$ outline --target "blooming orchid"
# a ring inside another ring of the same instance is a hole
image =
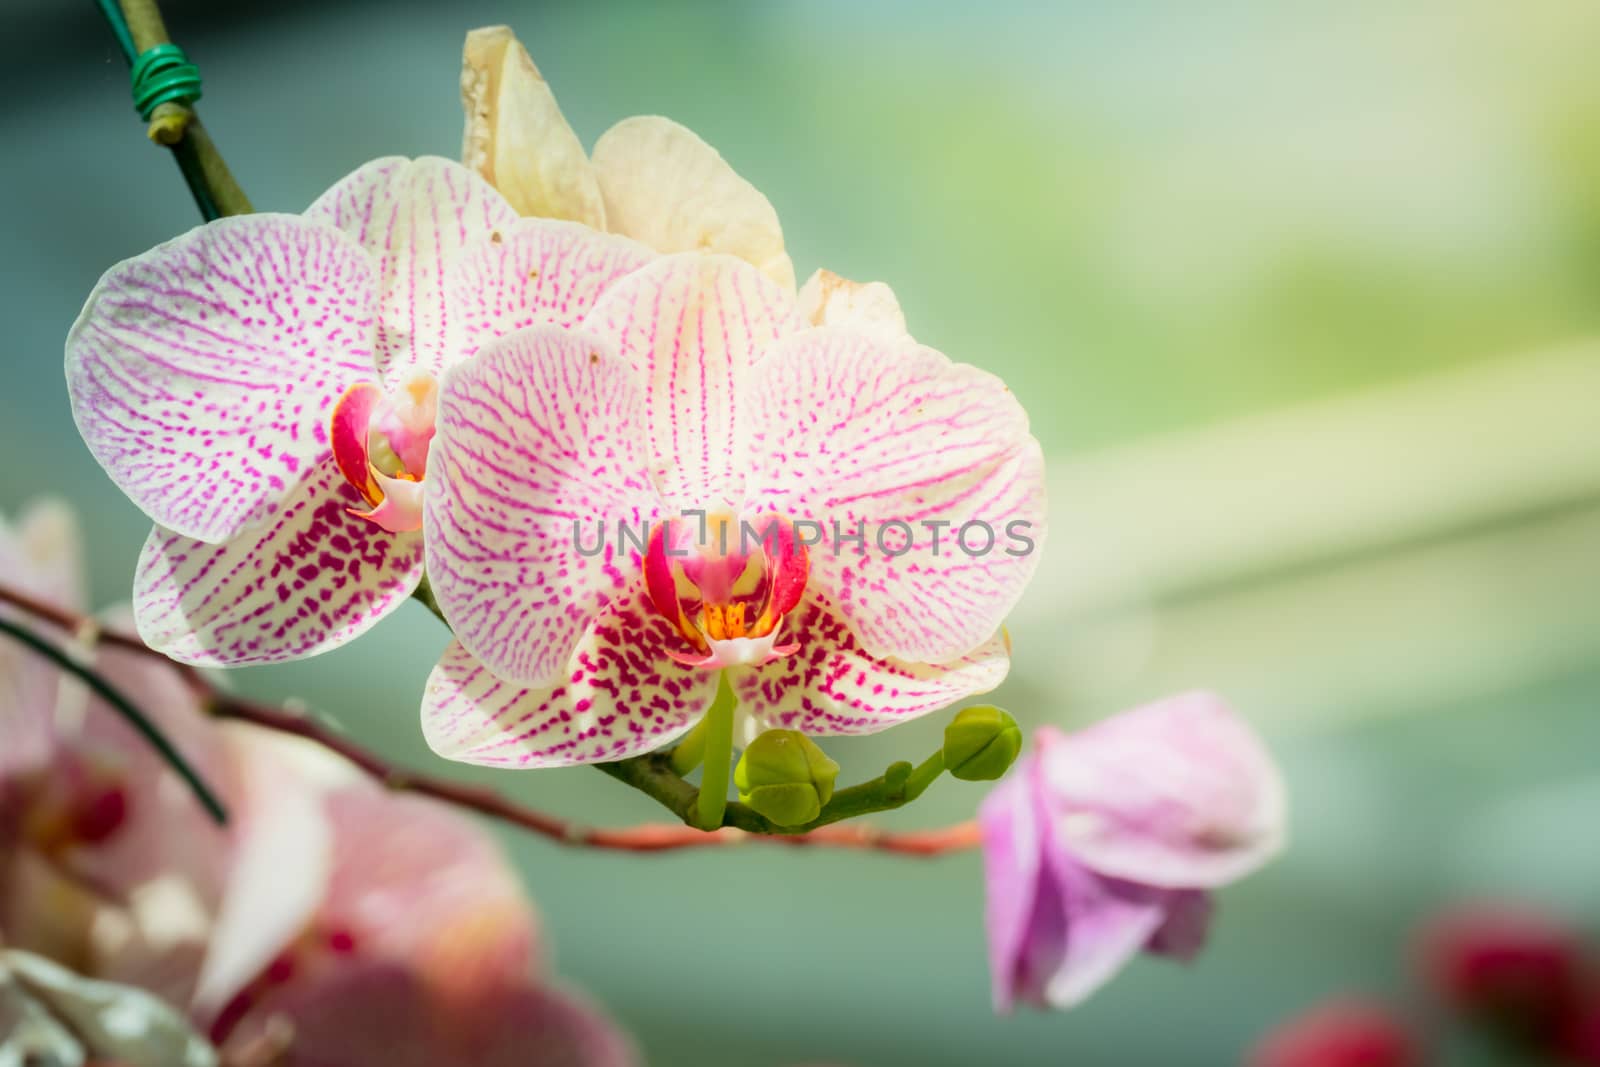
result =
[[[1039,731],[1035,748],[985,800],[980,813],[985,859],[989,940],[996,1008],[1008,1011],[1016,1000],[1063,1009],[1082,1001],[1141,950],[1188,959],[1202,946],[1211,913],[1209,892],[1253,872],[1274,856],[1285,843],[1285,788],[1270,755],[1249,728],[1220,699],[1197,692],[1147,705],[1070,735],[1048,728]]]
[[[457,636],[429,681],[424,728],[436,752],[473,763],[545,766],[618,759],[656,747],[689,729],[710,706],[723,668],[738,697],[747,736],[773,726],[824,734],[871,733],[998,684],[1009,660],[1000,625],[1038,563],[1036,551],[958,549],[953,529],[1019,522],[1043,537],[1042,458],[1021,406],[995,377],[911,341],[896,307],[842,295],[803,306],[753,266],[731,256],[685,253],[662,257],[612,285],[575,331],[532,327],[501,337],[444,374],[424,512],[428,566],[438,601]],[[651,530],[648,540],[584,548],[579,539],[618,525]]]
[[[427,477],[437,375],[501,332],[534,322],[572,325],[614,280],[645,263],[652,253],[631,240],[548,219],[524,219],[483,179],[449,160],[388,158],[362,166],[318,199],[304,215],[263,214],[220,219],[110,269],[92,293],[65,346],[73,413],[86,443],[116,484],[156,522],[136,570],[135,613],[141,637],[174,658],[204,666],[275,662],[323,652],[362,634],[410,595],[422,578],[421,499]]]

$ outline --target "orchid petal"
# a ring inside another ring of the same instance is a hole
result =
[[[945,663],[923,663],[874,658],[864,651],[838,613],[814,592],[778,633],[799,639],[796,652],[753,669],[730,671],[730,679],[738,696],[748,739],[767,729],[794,729],[810,735],[849,735],[874,733],[998,686],[1008,671],[1009,657],[1002,637],[997,634],[967,654]]]
[[[992,636],[1036,569],[1045,520],[1042,454],[1019,403],[996,377],[911,343],[895,345],[858,331],[828,326],[788,337],[764,357],[751,378],[751,412],[744,418],[751,460],[743,512],[774,512],[817,523],[830,536],[811,552],[811,573],[870,655],[928,662],[941,662],[968,652]],[[841,540],[859,530],[866,536],[860,547]],[[1032,538],[1028,545],[1008,537],[1015,529]]]
[[[710,706],[717,687],[717,673],[676,664],[666,653],[681,644],[681,638],[649,605],[640,583],[590,628],[571,657],[568,672],[554,687],[532,690],[501,680],[459,642],[452,642],[428,679],[423,702],[423,734],[434,751],[445,758],[482,765],[533,768],[617,760],[652,750],[683,734]]]
[[[440,607],[461,642],[501,677],[544,688],[557,682],[582,634],[640,566],[639,553],[620,557],[615,544],[595,553],[580,552],[578,541],[598,524],[604,530],[622,522],[637,531],[650,521],[657,508],[637,427],[643,417],[644,401],[632,370],[601,340],[548,325],[518,331],[487,346],[475,359],[452,368],[443,381],[424,510],[428,571]]]
[[[1059,928],[1037,914],[1021,964],[1025,997],[1036,1005],[1060,1010],[1075,1007],[1113,978],[1157,936],[1167,918],[1168,893],[1103,878],[1058,854],[1046,856],[1057,861],[1035,908],[1058,909]]]
[[[1025,759],[989,793],[980,806],[979,822],[983,843],[985,894],[985,918],[995,1010],[1010,1012],[1019,996],[1019,975],[1016,963],[1022,956],[1044,876],[1043,845],[1044,826],[1033,798],[1033,757]]]
[[[538,923],[520,881],[491,836],[460,814],[432,800],[395,794],[367,780],[329,794],[326,805],[333,827],[336,861],[327,893],[317,913],[320,928],[351,938],[354,951],[399,962],[427,981],[434,992],[460,1002],[531,977],[538,963]]]
[[[464,44],[461,87],[465,119],[463,162],[500,191],[519,214],[573,220],[597,230],[605,230],[606,217],[601,192],[582,145],[562,115],[553,93],[527,52],[508,27],[496,26],[469,31]]]
[[[424,489],[423,483],[376,474],[374,479],[384,497],[377,506],[365,511],[353,510],[353,514],[369,521],[388,532],[398,534],[419,530],[422,526]]]
[[[584,323],[584,328],[614,341],[645,383],[646,420],[643,428],[650,451],[651,470],[664,499],[677,509],[713,509],[735,505],[743,487],[743,469],[734,447],[737,440],[736,411],[755,355],[775,342],[791,313],[792,300],[776,285],[747,264],[731,257],[690,254],[663,257],[621,280],[602,297]]]
[[[333,227],[295,216],[260,214],[217,220],[114,267],[100,280],[67,338],[66,369],[73,412],[81,435],[112,479],[154,522],[194,539],[218,544],[272,519],[312,464],[327,450],[329,409],[347,384],[370,374],[377,286],[369,256]]]
[[[1202,889],[1220,886],[1254,872],[1282,849],[1286,835],[1286,792],[1282,777],[1260,739],[1224,702],[1209,693],[1190,693],[1135,709],[1074,733],[1040,732],[1041,769],[1065,845],[1087,866],[1104,875],[1165,887]]]
[[[526,981],[465,1005],[439,1005],[422,979],[395,962],[357,958],[333,961],[310,976],[267,991],[223,1043],[224,1050],[246,1049],[266,1035],[275,1017],[292,1025],[294,1064],[309,1067],[525,1067],[532,1063],[564,1067],[632,1067],[639,1062],[626,1036],[589,1004],[560,990]]]
[[[227,884],[195,990],[194,1003],[198,1016],[210,1017],[259,974],[309,924],[328,888],[335,858],[333,829],[324,805],[324,794],[301,779],[294,765],[272,743],[258,743],[259,733],[249,728],[229,731],[242,784],[232,813],[236,842]]]
[[[28,508],[13,527],[0,518],[0,573],[21,590],[48,604],[75,610],[82,603],[81,540],[75,518],[63,504],[49,501]],[[54,747],[55,730],[54,716],[62,674],[54,664],[16,642],[0,641],[0,705],[10,712],[0,716],[0,798],[12,777],[46,765]],[[0,617],[18,618],[30,624],[37,624],[31,616],[21,615],[7,605],[0,605]],[[40,633],[54,633],[54,629],[42,628]]]
[[[796,329],[820,326],[847,326],[872,334],[890,342],[910,341],[905,318],[891,287],[881,282],[859,283],[824,269],[816,271],[801,288],[796,299]]]
[[[795,292],[793,264],[785,252],[779,217],[770,203],[751,183],[739,176],[717,151],[687,128],[659,116],[638,116],[618,122],[599,139],[592,154],[593,168],[605,201],[607,224],[613,232],[626,234],[663,253],[696,252],[729,253],[757,267],[788,294]]]
[[[657,257],[648,248],[628,238],[596,232],[575,223],[533,218],[518,220],[467,250],[453,269],[448,284],[467,355],[493,339],[525,326],[547,323],[568,327],[578,324],[610,286]]]
[[[182,662],[210,666],[279,662],[325,652],[359,636],[408,598],[422,575],[422,546],[419,534],[392,535],[348,512],[365,506],[361,496],[347,484],[330,456],[299,484],[269,528],[220,545],[205,544],[157,527],[146,541],[135,576],[135,612],[139,633],[147,644]]]
[[[373,362],[386,385],[417,369],[436,373],[465,354],[452,317],[446,282],[449,267],[463,249],[512,223],[517,215],[504,198],[475,173],[452,161],[432,156],[410,160],[390,156],[367,164],[337,183],[308,209],[304,217],[337,227],[356,239],[378,263],[378,325]]]

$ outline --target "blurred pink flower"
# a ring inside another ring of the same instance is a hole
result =
[[[1336,1001],[1323,1005],[1278,1027],[1257,1045],[1247,1060],[1249,1067],[1419,1067],[1426,1062],[1421,1046],[1407,1025],[1381,1004],[1355,999]]]
[[[1508,903],[1479,903],[1450,909],[1424,924],[1416,940],[1416,964],[1426,985],[1449,1007],[1541,1045],[1553,1039],[1575,1011],[1580,992],[1584,952],[1581,935],[1554,916],[1529,905]]]
[[[1045,727],[1036,737],[1036,747],[984,801],[980,814],[985,861],[988,930],[995,1005],[1005,1012],[1018,1000],[1041,1007],[1068,1008],[1088,997],[1141,950],[1188,959],[1203,946],[1211,909],[1209,892],[1257,870],[1283,847],[1286,828],[1286,791],[1270,755],[1250,728],[1216,697],[1195,692],[1135,709],[1070,735]]]
[[[297,1067],[360,1067],[545,1064],[609,1067],[635,1062],[629,1041],[583,1001],[551,985],[540,954],[537,920],[516,876],[491,838],[466,818],[435,802],[390,792],[332,753],[307,742],[248,726],[208,721],[178,671],[148,657],[102,646],[94,666],[153,719],[228,805],[230,825],[217,827],[132,728],[37,656],[0,650],[0,941],[49,956],[82,974],[149,989],[187,1012],[227,1050],[289,1033]],[[52,510],[32,513],[13,529],[0,527],[0,558],[10,579],[59,606],[78,609],[75,552],[41,552],[76,543],[70,516]]]

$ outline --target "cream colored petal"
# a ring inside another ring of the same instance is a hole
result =
[[[465,118],[463,162],[492,183],[521,214],[567,219],[604,230],[607,218],[599,187],[579,139],[564,119],[552,91],[510,28],[498,26],[469,31],[464,45],[461,89]]]
[[[859,283],[824,269],[813,274],[799,291],[795,315],[797,327],[840,325],[852,327],[889,341],[910,340],[903,313],[891,288],[883,282]]]
[[[773,206],[754,186],[738,175],[717,151],[685,127],[659,116],[640,116],[621,121],[600,138],[593,151],[593,166],[604,198],[610,230],[637,239],[663,253],[698,251],[727,253],[748,261],[792,293],[796,284],[792,264],[784,249],[781,227]]]

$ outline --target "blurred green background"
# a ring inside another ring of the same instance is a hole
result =
[[[1015,671],[998,699],[1026,723],[1076,724],[1180,687],[1219,688],[1266,732],[1286,766],[1296,805],[1293,849],[1268,872],[1224,894],[1212,949],[1192,967],[1142,961],[1076,1013],[997,1019],[988,1008],[976,856],[926,861],[762,848],[645,858],[568,851],[529,837],[504,837],[544,913],[560,972],[608,1005],[657,1065],[1232,1064],[1263,1029],[1329,993],[1403,991],[1406,930],[1427,909],[1460,896],[1510,892],[1597,920],[1600,717],[1600,70],[1600,7],[1588,0],[1185,4],[724,3],[169,3],[169,25],[206,72],[205,119],[258,208],[297,211],[346,171],[374,156],[459,151],[458,50],[468,27],[507,21],[529,47],[585,143],[629,113],[667,113],[707,137],[778,206],[797,266],[892,282],[918,339],[1001,374],[1027,403],[1050,460],[1053,531],[1039,580],[1014,619]],[[60,371],[63,335],[100,271],[197,221],[171,161],[143,141],[121,63],[90,3],[8,0],[4,86],[0,511],[52,492],[81,509],[97,602],[124,599],[146,523],[101,474],[73,433]],[[316,661],[236,676],[252,694],[303,698],[400,761],[434,764],[417,729],[416,694],[446,635],[415,605],[354,646]],[[459,769],[533,803],[599,823],[655,818],[649,803],[587,769],[496,776]],[[933,748],[943,718],[828,747],[855,777]],[[921,826],[968,816],[981,788],[948,780],[890,823]]]

